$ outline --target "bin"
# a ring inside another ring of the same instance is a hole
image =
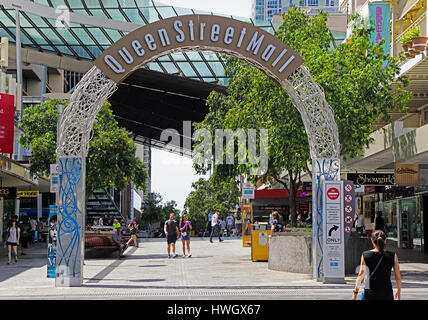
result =
[[[251,251],[251,255],[252,261],[268,261],[268,249],[269,237],[272,233],[272,231],[257,230],[253,230],[252,232]]]

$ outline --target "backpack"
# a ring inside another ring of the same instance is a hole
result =
[[[238,212],[236,218],[237,220],[241,220],[241,213]]]

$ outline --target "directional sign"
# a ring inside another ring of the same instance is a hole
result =
[[[338,230],[339,226],[335,225],[334,224],[332,228],[330,228],[330,230],[328,232],[329,236],[331,236],[333,231],[334,231]]]
[[[333,225],[327,224],[328,235],[326,238],[326,244],[341,244],[342,242],[342,236],[343,230],[341,233],[340,229],[341,230],[339,226],[337,225]]]
[[[349,215],[348,214],[345,218],[345,223],[348,224],[352,224],[353,222],[353,217]]]

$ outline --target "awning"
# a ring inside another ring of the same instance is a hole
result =
[[[421,0],[407,0],[404,6],[402,12],[401,10],[400,19],[399,17],[400,21],[404,16],[405,15],[415,7]]]

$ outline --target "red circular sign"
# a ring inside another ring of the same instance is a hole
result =
[[[338,198],[340,194],[338,189],[333,187],[329,189],[328,188],[327,195],[330,200],[334,200],[338,199]]]

